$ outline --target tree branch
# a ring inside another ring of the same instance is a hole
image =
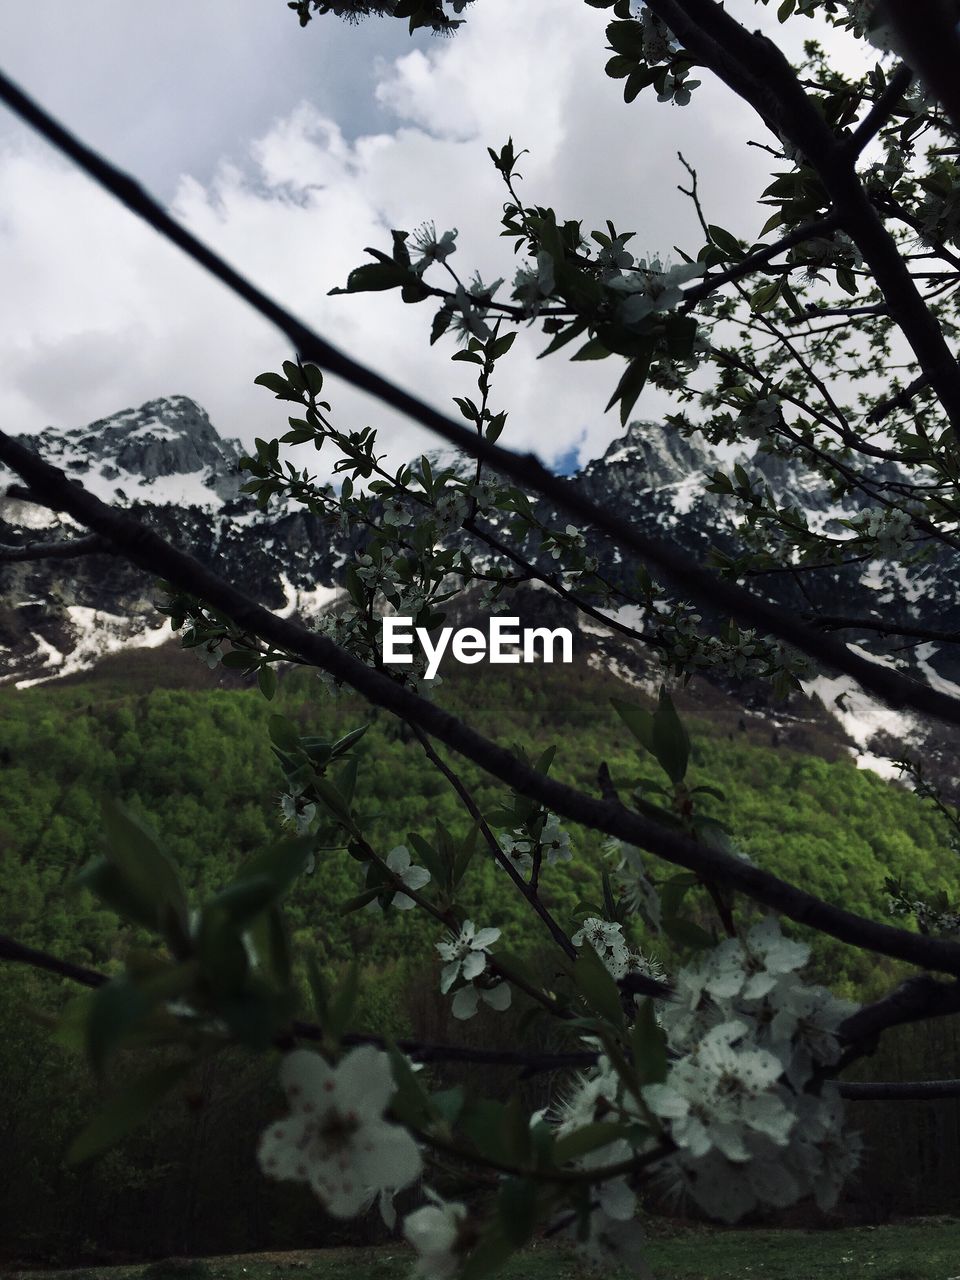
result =
[[[889,119],[894,110],[910,87],[913,79],[913,73],[910,67],[902,63],[896,70],[883,91],[872,104],[867,114],[855,129],[847,145],[854,157],[859,156]]]
[[[774,43],[760,34],[751,34],[713,0],[649,0],[649,8],[662,19],[687,49],[757,111],[775,134],[789,140],[818,174],[843,225],[860,250],[895,319],[904,334],[952,424],[960,430],[960,367],[949,349],[940,326],[927,307],[894,241],[871,203],[855,170],[855,155],[839,140],[799,83],[790,64]],[[906,9],[908,0],[893,0]]]
[[[949,1080],[898,1082],[861,1082],[849,1081],[841,1082],[839,1088],[841,1096],[850,1101],[927,1101],[960,1097],[960,1079]]]
[[[39,561],[49,559],[69,559],[94,554],[116,555],[116,548],[110,543],[96,534],[64,542],[30,543],[17,546],[0,543],[0,563]]]
[[[852,1040],[875,1037],[885,1030],[903,1023],[942,1015],[960,1010],[960,983],[949,987],[925,975],[912,978],[888,996],[857,1011],[840,1028],[841,1039]],[[586,1069],[597,1062],[597,1051],[559,1052],[475,1048],[403,1038],[396,1043],[403,1053],[423,1063],[453,1062],[522,1067],[524,1076],[549,1071]],[[960,1080],[914,1082],[839,1082],[840,1095],[851,1100],[924,1100],[960,1096]],[[109,975],[60,959],[0,934],[0,959],[22,963],[93,989],[109,982]],[[296,1020],[291,1027],[295,1038],[316,1042],[324,1041],[325,1031],[318,1024]],[[384,1049],[390,1047],[385,1039],[374,1034],[348,1033],[341,1038],[345,1046],[368,1044]]]
[[[914,0],[883,0],[881,8],[895,29],[906,57],[928,88],[944,106],[955,128],[960,132],[960,78],[957,73],[960,62],[960,36],[957,31],[957,14],[954,6],[941,0],[926,0],[920,5]]]

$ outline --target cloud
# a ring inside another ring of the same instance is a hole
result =
[[[583,218],[586,232],[611,217],[619,230],[636,230],[636,249],[670,255],[675,243],[695,253],[703,239],[689,201],[675,187],[687,177],[676,157],[679,148],[698,170],[709,219],[751,235],[764,217],[754,204],[768,169],[761,152],[743,147],[745,136],[763,136],[760,124],[722,85],[706,82],[687,109],[669,108],[644,97],[627,107],[619,84],[604,77],[604,14],[575,0],[483,0],[457,38],[377,62],[374,94],[390,131],[351,133],[353,102],[341,96],[332,112],[306,100],[262,128],[241,157],[220,163],[210,181],[181,176],[171,203],[172,212],[255,281],[352,354],[444,410],[453,395],[473,392],[469,366],[451,362],[452,340],[428,347],[432,307],[406,306],[393,294],[328,297],[370,246],[387,248],[392,226],[410,230],[426,220],[460,231],[453,265],[467,278],[477,267],[485,280],[512,276],[516,263],[509,242],[498,237],[504,189],[487,156],[486,145],[500,146],[510,134],[531,152],[521,163],[523,199],[556,207],[561,218]],[[6,376],[0,386],[0,422],[9,430],[35,430],[49,422],[75,426],[161,394],[187,393],[206,406],[220,432],[244,439],[282,431],[286,414],[251,379],[290,355],[286,341],[51,152],[17,136],[0,145],[0,277],[5,281],[0,326]],[[573,365],[561,355],[537,361],[545,340],[536,330],[524,330],[494,383],[492,404],[510,412],[504,443],[556,460],[579,448],[581,458],[597,453],[619,432],[616,419],[601,412],[621,371],[619,360]],[[350,389],[330,383],[334,415],[342,426],[379,425],[391,458],[399,463],[430,442],[425,433]],[[637,416],[659,416],[668,402],[653,390],[637,404]]]

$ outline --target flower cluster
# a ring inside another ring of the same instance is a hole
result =
[[[561,826],[557,815],[549,814],[542,820],[542,826],[537,822],[513,829],[499,836],[500,848],[521,875],[529,875],[533,869],[535,852],[539,849],[548,865],[571,861],[572,855],[569,835]]]
[[[665,978],[664,970],[655,959],[648,957],[640,950],[631,949],[622,931],[622,925],[615,922],[608,922],[596,917],[588,917],[579,931],[570,939],[577,948],[587,943],[596,951],[609,973],[618,981],[628,974],[637,974],[663,982]]]
[[[911,897],[899,885],[895,885],[891,882],[888,886],[887,905],[889,913],[893,916],[901,918],[911,916],[915,919],[921,933],[946,938],[955,938],[960,940],[960,912],[946,903],[934,905],[925,900]]]
[[[627,328],[637,328],[649,315],[672,311],[684,297],[680,285],[702,276],[705,268],[702,262],[684,263],[665,268],[657,256],[648,262],[643,258],[631,272],[614,277],[608,281],[609,287],[625,295],[618,309],[619,320]]]
[[[512,993],[508,982],[490,980],[491,975],[486,973],[489,947],[499,939],[501,931],[496,928],[477,929],[472,921],[466,920],[457,936],[452,934],[448,940],[436,944],[436,948],[444,963],[441,973],[441,992],[446,994],[459,979],[464,983],[455,993],[451,1008],[453,1015],[462,1020],[468,1019],[476,1013],[481,1000],[496,1011],[502,1011],[510,1006]]]
[[[812,1193],[824,1209],[834,1204],[843,1181],[858,1161],[859,1147],[857,1139],[843,1136],[838,1093],[822,1082],[818,1092],[804,1092],[819,1070],[839,1061],[838,1030],[856,1006],[835,998],[823,987],[805,985],[796,974],[809,957],[809,947],[784,936],[776,919],[770,916],[748,932],[745,940],[729,939],[675,978],[675,999],[664,1003],[659,1014],[673,1057],[665,1082],[644,1087],[644,1102],[665,1124],[678,1150],[666,1164],[675,1189],[689,1194],[708,1214],[733,1222],[761,1202],[782,1207]]]
[[[882,507],[867,509],[858,516],[855,526],[861,536],[874,541],[878,554],[891,558],[897,556],[909,541],[912,529],[912,522],[909,514],[901,510]]]

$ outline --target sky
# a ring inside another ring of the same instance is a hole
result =
[[[355,27],[327,15],[303,30],[281,0],[165,0],[161,6],[106,0],[85,7],[5,0],[0,10],[0,67],[104,155],[142,181],[188,227],[336,344],[441,409],[474,390],[469,365],[451,362],[453,339],[428,346],[432,306],[405,306],[396,294],[328,296],[365,257],[365,246],[389,249],[391,228],[457,228],[457,272],[510,282],[517,265],[510,243],[498,236],[505,190],[486,153],[512,136],[523,156],[521,197],[593,227],[635,231],[634,252],[677,261],[676,245],[695,255],[702,243],[677,151],[697,169],[707,217],[747,238],[757,235],[768,211],[755,203],[768,179],[770,157],[745,140],[770,141],[753,112],[707,74],[689,107],[659,104],[651,93],[626,106],[619,83],[604,76],[606,12],[573,0],[476,0],[455,39],[407,33],[405,22],[371,19]],[[252,380],[292,355],[286,341],[0,108],[0,430],[33,433],[50,424],[72,428],[162,395],[187,394],[203,405],[221,434],[251,441],[284,431],[287,411]],[[616,414],[602,411],[621,372],[620,360],[571,364],[563,353],[538,362],[546,340],[530,327],[499,366],[490,403],[510,413],[502,442],[566,470],[602,452],[620,430]],[[381,444],[398,464],[430,445],[424,431],[332,378],[326,389],[338,427],[377,426]],[[776,34],[794,50],[815,32],[808,21],[778,29],[771,13],[747,0],[731,0],[727,10]],[[651,388],[641,396],[633,416],[655,419],[671,406],[663,393]]]

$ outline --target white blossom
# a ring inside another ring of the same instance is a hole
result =
[[[477,931],[473,922],[469,920],[463,924],[459,935],[451,935],[450,940],[435,944],[444,964],[441,974],[441,992],[446,994],[460,975],[466,981],[470,982],[481,974],[486,966],[486,949],[500,937],[501,930],[494,928],[487,928]]]
[[[673,266],[665,270],[657,257],[648,261],[640,260],[635,271],[609,281],[608,287],[627,295],[619,308],[619,318],[627,327],[639,324],[653,313],[670,311],[682,300],[683,294],[680,285],[703,275],[705,267],[702,262],[686,263]]]
[[[431,879],[430,872],[425,868],[412,864],[411,856],[405,844],[392,848],[384,860],[388,868],[396,874],[405,886],[415,891],[425,886]],[[391,900],[392,906],[400,910],[410,910],[416,906],[414,899],[401,891],[396,891]],[[379,900],[375,898],[366,906],[369,913],[381,910]]]
[[[729,1160],[740,1162],[750,1159],[743,1138],[751,1131],[763,1134],[779,1145],[785,1145],[796,1118],[770,1087],[783,1075],[783,1063],[767,1050],[734,1047],[749,1029],[743,1021],[729,1021],[712,1028],[690,1054],[671,1065],[665,1082],[646,1085],[642,1091],[644,1100],[653,1113],[669,1121],[671,1137],[677,1145],[699,1159],[714,1148]]]
[[[500,982],[492,987],[481,987],[470,981],[455,993],[451,1006],[452,1015],[461,1020],[466,1020],[474,1016],[478,1009],[480,1000],[496,1011],[504,1011],[510,1006],[512,998],[512,990],[508,982]]]
[[[415,1274],[427,1280],[450,1280],[459,1269],[466,1246],[473,1243],[472,1233],[464,1229],[468,1219],[467,1209],[462,1203],[445,1201],[428,1187],[426,1193],[433,1203],[414,1211],[404,1218],[403,1234],[418,1253]]]
[[[340,1217],[354,1217],[369,1201],[371,1192],[400,1189],[412,1182],[421,1170],[421,1159],[415,1141],[405,1129],[382,1118],[395,1090],[388,1055],[369,1045],[352,1049],[335,1068],[311,1050],[297,1049],[285,1056],[280,1078],[290,1106],[290,1116],[270,1126],[261,1137],[258,1156],[262,1171],[275,1179],[307,1182],[331,1214]]]

